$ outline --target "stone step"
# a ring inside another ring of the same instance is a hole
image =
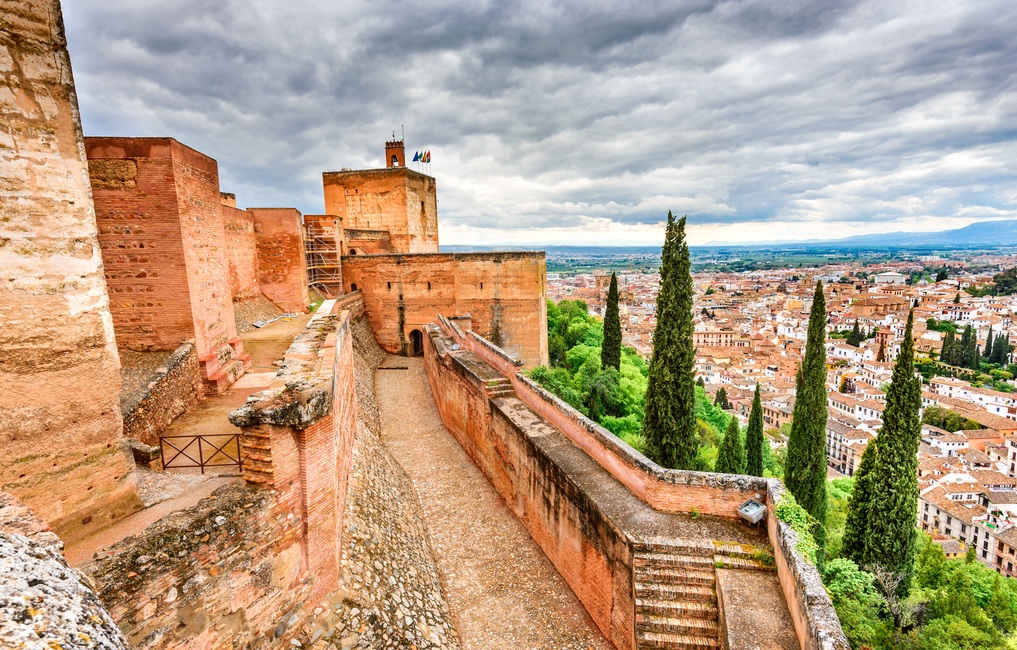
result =
[[[734,542],[714,541],[713,546],[715,550],[715,555],[721,555],[733,557],[752,558],[758,554],[769,552],[766,548],[756,546],[749,544],[743,544]]]
[[[768,571],[775,571],[776,568],[772,560],[772,555],[770,555],[771,561],[766,563],[758,559],[733,556],[717,555],[715,558],[715,565],[719,568],[743,570]]]
[[[641,632],[654,632],[695,636],[719,637],[719,624],[717,620],[697,617],[678,617],[647,614],[637,614],[637,629]]]
[[[719,639],[715,637],[654,632],[639,632],[638,637],[638,647],[643,650],[705,650],[718,649],[722,647]]]
[[[635,567],[634,576],[636,583],[679,584],[694,584],[712,586],[716,584],[716,574],[712,565],[708,568],[701,568],[673,566],[660,567],[640,566]]]
[[[653,598],[636,598],[636,611],[641,615],[654,615],[677,618],[687,618],[691,617],[707,619],[715,621],[719,619],[719,611],[716,603],[692,601],[676,601]]]
[[[636,554],[659,553],[690,556],[707,556],[711,557],[717,553],[714,544],[708,541],[704,542],[689,540],[663,540],[659,541],[646,540],[634,543],[633,547]]]
[[[634,555],[633,562],[634,567],[675,567],[714,568],[714,556],[698,555],[690,555],[650,552],[638,552]]]
[[[714,586],[646,583],[636,583],[635,592],[637,597],[682,601],[692,601],[716,604],[716,592]]]

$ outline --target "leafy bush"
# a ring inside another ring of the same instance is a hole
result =
[[[815,564],[818,547],[813,532],[818,522],[801,506],[797,502],[794,497],[789,491],[785,491],[780,501],[775,505],[774,512],[776,518],[788,524],[792,529],[798,533],[798,541],[794,549],[811,564]]]

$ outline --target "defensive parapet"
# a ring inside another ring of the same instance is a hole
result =
[[[738,640],[762,620],[774,621],[774,635],[806,650],[845,650],[849,647],[816,568],[796,551],[797,534],[772,514],[784,488],[774,479],[663,469],[523,375],[519,361],[482,337],[443,318],[428,328],[424,365],[443,421],[527,528],[605,634],[617,648],[659,647],[681,637],[697,637],[709,648],[721,641],[740,648]],[[750,498],[767,506],[766,534],[738,522],[737,508]],[[772,555],[776,574],[764,574],[758,560]]]

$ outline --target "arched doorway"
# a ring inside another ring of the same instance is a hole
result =
[[[421,356],[423,353],[423,335],[421,331],[417,329],[415,329],[410,332],[411,356]]]
[[[358,287],[357,284],[353,283],[350,286],[350,291],[351,293],[357,291]]]

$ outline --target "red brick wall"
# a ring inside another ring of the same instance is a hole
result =
[[[250,208],[254,221],[258,257],[259,283],[263,294],[286,312],[302,313],[306,311],[309,301],[303,227],[299,211],[291,208]]]
[[[406,354],[409,350],[410,332],[436,321],[439,315],[471,314],[474,330],[522,360],[527,367],[547,363],[546,304],[546,265],[543,253],[483,253],[479,254],[446,254],[347,256],[343,258],[343,277],[346,290],[351,292],[354,285],[364,293],[364,301],[370,323],[380,346],[389,352]]]
[[[171,350],[195,335],[180,218],[180,208],[173,178],[172,145],[170,139],[86,138],[86,147],[107,285],[111,295],[110,304],[118,345],[129,349],[148,350]]]
[[[224,242],[228,268],[229,285],[233,300],[239,300],[260,295],[258,280],[258,264],[253,215],[247,211],[223,204],[221,208],[223,216]]]
[[[637,496],[655,509],[666,512],[688,513],[695,509],[698,513],[736,518],[736,508],[750,498],[771,505],[778,502],[783,489],[779,481],[745,476],[734,477],[710,473],[664,470],[615,440],[600,427],[516,372],[516,365],[504,352],[490,346],[443,319],[440,323],[441,332],[449,338],[433,343],[429,336],[425,348],[426,365],[431,386],[445,424],[506,499],[518,515],[604,631],[602,623],[605,582],[589,557],[579,561],[573,554],[555,547],[554,527],[547,527],[545,519],[558,523],[569,515],[557,512],[542,518],[530,518],[519,504],[541,504],[530,495],[522,497],[506,488],[505,475],[520,472],[522,455],[506,439],[498,413],[484,414],[483,403],[491,404],[480,388],[485,381],[468,379],[469,372],[436,354],[434,347],[456,342],[503,376],[510,377],[517,397],[548,423],[561,432]],[[776,519],[770,506],[767,516],[767,531],[775,555],[778,577],[798,635],[805,650],[824,648],[847,650],[847,642],[816,568],[794,550],[797,537],[787,524]],[[626,579],[618,563],[612,565],[615,582],[611,638],[629,639],[632,621],[619,613],[618,601],[626,603],[622,610],[627,613],[632,607],[618,581]],[[540,463],[535,470],[540,474],[530,482],[564,485],[564,480],[549,478],[558,469],[551,463]],[[563,502],[545,497],[543,504]],[[596,511],[596,504],[589,503],[584,508]],[[521,436],[540,435],[536,429]],[[616,557],[602,552],[598,557]],[[593,544],[592,550],[605,548]]]
[[[174,175],[181,217],[181,225],[184,241],[184,254],[187,265],[196,351],[200,360],[237,338],[232,299],[229,284],[217,166],[216,161],[174,141],[173,153]]]
[[[216,161],[169,138],[86,138],[86,146],[108,282],[114,297],[112,309],[119,345],[134,349],[174,349],[187,339],[193,338],[199,359],[204,359],[236,337]]]
[[[356,430],[356,406],[352,341],[349,312],[336,313],[336,301],[326,301],[284,356],[285,363],[271,387],[260,395],[262,399],[230,414],[231,421],[242,428],[242,449],[245,477],[249,482],[272,487],[280,493],[280,500],[300,509],[306,522],[305,567],[315,577],[314,598],[322,597],[338,585],[338,562],[346,488]],[[296,383],[303,387],[298,391],[289,389]]]

